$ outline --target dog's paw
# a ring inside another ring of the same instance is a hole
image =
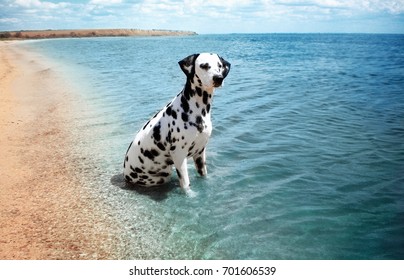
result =
[[[193,198],[197,196],[197,192],[194,191],[190,189],[186,189],[185,192],[188,197]]]

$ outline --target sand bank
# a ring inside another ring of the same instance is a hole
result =
[[[73,140],[68,128],[71,123],[74,100],[71,90],[58,75],[35,54],[19,46],[20,42],[0,42],[0,255],[0,259],[109,259],[122,258],[122,249],[125,245],[120,235],[121,230],[106,206],[94,198],[92,193],[82,187],[74,162],[77,160],[71,152]]]
[[[73,30],[48,30],[26,31],[20,31],[0,32],[0,38],[29,39],[59,38],[90,37],[105,37],[128,36],[181,36],[196,35],[196,33],[191,31],[160,30],[152,30],[130,29],[77,29]]]

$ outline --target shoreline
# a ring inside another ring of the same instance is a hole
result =
[[[150,30],[134,29],[69,29],[65,30],[30,30],[12,31],[8,31],[0,32],[0,39],[12,40],[35,39],[67,38],[75,38],[98,37],[118,37],[151,36],[190,36],[197,35],[197,33],[190,31],[164,30],[160,30],[154,29]]]
[[[122,230],[107,205],[97,198],[93,191],[85,187],[75,163],[80,160],[73,152],[74,140],[69,129],[72,124],[74,102],[76,97],[72,89],[41,56],[18,46],[19,42],[0,42],[0,187],[0,259],[120,259],[124,254],[125,241],[121,235]]]

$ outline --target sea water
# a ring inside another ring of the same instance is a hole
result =
[[[127,237],[129,243],[121,258],[172,259],[404,259],[404,35],[348,34],[230,34],[171,37],[62,39],[31,42],[31,47],[58,61],[66,76],[74,77],[82,109],[76,118],[76,148],[85,182],[114,209],[124,228],[122,235]],[[175,173],[171,182],[159,190],[146,191],[125,186],[121,174],[125,152],[138,129],[181,90],[185,82],[185,76],[176,63],[188,55],[200,52],[216,52],[232,63],[232,68],[222,87],[215,91],[212,109],[213,133],[207,148],[208,176],[202,179],[189,163],[191,187],[198,195],[192,199],[181,192]]]

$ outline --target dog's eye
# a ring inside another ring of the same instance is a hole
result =
[[[204,64],[200,64],[200,68],[205,70],[209,70],[211,68],[209,64],[207,63],[202,63]]]
[[[222,63],[221,65],[218,61],[218,66],[220,70],[222,67]]]

